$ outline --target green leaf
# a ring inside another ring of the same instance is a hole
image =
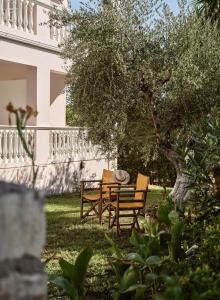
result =
[[[173,223],[173,225],[178,223],[179,221],[179,214],[175,211],[174,210],[170,212],[168,216],[168,217],[170,221],[172,225]]]
[[[147,286],[143,284],[134,284],[136,285],[131,285],[128,289],[122,292],[123,294],[126,293],[134,291],[138,289],[141,289],[146,290],[147,288]]]
[[[148,259],[147,257],[146,264],[150,266],[153,265],[160,265],[161,261],[159,256],[150,256]]]
[[[146,275],[146,280],[151,282],[157,279],[158,277],[158,275],[154,273],[151,273],[151,272]]]
[[[133,228],[132,233],[130,239],[130,243],[135,246],[138,247],[141,245],[139,244],[143,244],[143,240],[140,234],[134,229]]]
[[[144,260],[138,253],[129,253],[125,258],[125,259],[129,260],[142,264],[144,264],[145,261]]]
[[[105,233],[105,237],[109,243],[112,247],[113,254],[115,254],[115,255],[118,259],[122,259],[123,257],[123,256],[120,249],[119,248],[113,240],[106,234]]]
[[[72,280],[75,285],[78,289],[82,288],[85,278],[89,262],[93,254],[93,252],[91,248],[89,247],[87,247],[77,256],[73,272],[72,276]]]
[[[66,279],[70,279],[72,278],[73,268],[74,270],[74,265],[68,262],[62,258],[59,260],[59,264],[61,268],[63,273],[63,277],[68,278]]]
[[[74,287],[66,278],[60,276],[53,279],[50,279],[49,282],[50,282],[63,290],[65,294],[71,297],[71,299],[75,300],[79,300],[79,296],[77,291]]]
[[[164,223],[169,226],[170,225],[170,221],[168,217],[170,211],[168,207],[167,206],[163,206],[161,205],[158,209],[157,213],[157,217],[159,221],[159,222]]]
[[[122,276],[120,287],[120,291],[123,292],[127,290],[131,286],[135,285],[139,283],[139,275],[137,271],[132,267],[134,266],[130,266],[124,273],[123,278]]]

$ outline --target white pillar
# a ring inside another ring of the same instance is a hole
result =
[[[0,24],[1,26],[4,22],[4,17],[3,2],[5,0],[0,0]]]
[[[37,69],[37,98],[36,96],[37,108],[38,114],[36,123],[37,127],[46,127],[50,126],[49,120],[50,118],[50,69],[46,63],[41,65]],[[49,129],[43,129],[37,130],[36,137],[36,162],[39,164],[43,164],[47,163],[50,155],[49,138],[49,133],[50,133]]]

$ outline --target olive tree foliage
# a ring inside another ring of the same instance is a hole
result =
[[[194,0],[194,2],[199,13],[199,14],[203,15],[207,18],[211,18],[210,19],[215,21],[220,19],[220,0]]]
[[[87,126],[89,130],[89,136],[94,142],[102,145],[105,150],[113,151],[115,146],[140,144],[146,153],[158,150],[164,157],[170,161],[176,171],[177,179],[174,189],[174,198],[178,201],[183,200],[186,194],[187,179],[184,174],[186,156],[191,144],[191,124],[201,122],[208,114],[212,106],[220,106],[220,87],[219,83],[220,69],[220,42],[219,29],[215,24],[198,17],[196,13],[186,8],[186,0],[179,1],[180,12],[176,17],[162,1],[136,0],[121,1],[116,7],[111,1],[104,5],[98,0],[94,2],[89,1],[82,6],[80,10],[71,12],[67,11],[51,13],[51,22],[58,26],[63,25],[70,25],[70,35],[62,49],[63,57],[69,61],[68,77],[70,85],[70,92],[74,101],[74,108],[82,125]]]

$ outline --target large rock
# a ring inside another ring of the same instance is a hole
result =
[[[41,193],[34,190],[30,190],[23,186],[10,183],[0,182],[0,300],[41,300],[46,299],[46,279],[40,259],[40,255],[45,241],[45,231],[44,201],[44,197]]]

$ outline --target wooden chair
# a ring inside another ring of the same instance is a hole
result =
[[[111,201],[108,206],[109,210],[109,229],[116,225],[117,229],[117,235],[121,234],[120,233],[120,227],[130,225],[131,225],[133,229],[136,225],[139,230],[138,216],[144,215],[144,212],[147,195],[149,183],[149,177],[138,173],[136,184],[133,190],[124,189],[131,186],[123,186],[123,189],[119,187],[119,189],[114,192],[117,196],[115,201]],[[124,218],[127,217],[133,217],[132,223],[121,223],[119,218]],[[110,192],[110,199],[111,197],[111,190],[112,186],[109,186]],[[121,213],[126,211],[129,213]]]
[[[108,170],[104,169],[103,171],[102,178],[101,180],[82,180],[81,182],[81,186],[80,191],[81,189],[80,206],[80,215],[81,219],[83,219],[88,216],[91,216],[91,212],[93,211],[94,213],[92,216],[95,215],[99,218],[99,222],[101,225],[102,221],[102,216],[103,212],[106,208],[105,205],[103,209],[103,207],[105,200],[109,199],[110,194],[109,193],[108,185],[110,184],[113,185],[117,183],[113,182],[112,183],[112,179],[113,171]],[[86,188],[86,184],[87,184],[91,183],[89,184],[98,183],[98,188]],[[85,212],[84,209],[84,204],[89,202],[90,206]],[[96,191],[96,193],[92,194],[90,193],[89,195],[88,191]]]

